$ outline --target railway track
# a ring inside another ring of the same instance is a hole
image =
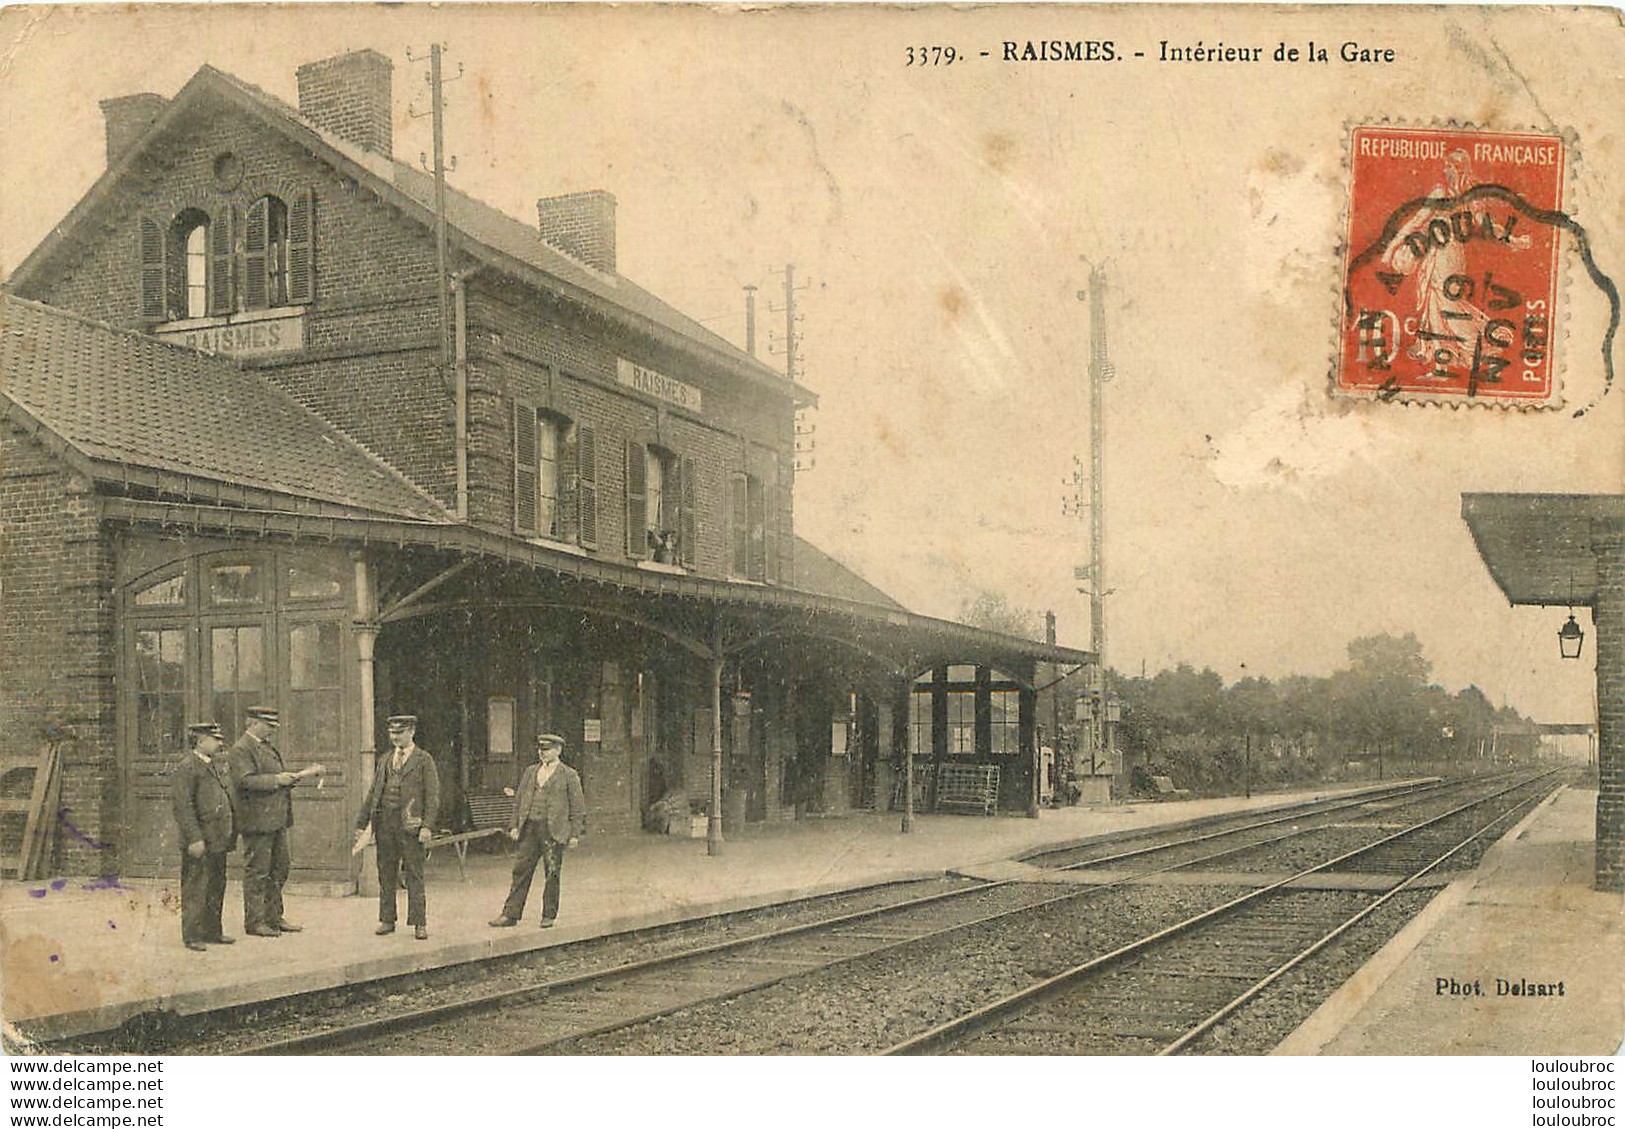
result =
[[[1207,851],[1192,858],[1179,858],[1086,887],[1017,882],[991,883],[698,947],[600,970],[245,1048],[237,1053],[539,1053],[598,1050],[593,1041],[694,1008],[717,1008],[776,988],[790,992],[813,977],[825,978],[881,960],[1020,934],[1022,923],[1052,938],[1044,923],[1065,934],[1079,930],[1080,902],[1109,901],[1093,912],[1109,919],[1113,910],[1128,907],[1130,919],[1168,917],[1170,925],[1235,899],[1239,892],[1222,888],[1180,893],[1125,888],[1148,875],[1189,868],[1218,856],[1231,857],[1279,840],[1313,833],[1317,827],[1302,824],[1377,804],[1436,801],[1441,791],[1484,790],[1483,780],[1452,786],[1411,786],[1380,795],[1331,802],[1236,825],[1067,863],[1066,870],[1149,860],[1169,852]],[[1236,835],[1246,841],[1213,852],[1207,849],[1216,841]]]
[[[1213,1031],[1285,977],[1410,890],[1415,884],[1534,806],[1550,793],[1550,773],[1468,802],[1218,906],[1045,979],[889,1047],[886,1054],[1173,1054],[1191,1051]],[[1377,873],[1400,875],[1384,891],[1288,890],[1293,882],[1314,873],[1351,870],[1354,862],[1378,861]]]

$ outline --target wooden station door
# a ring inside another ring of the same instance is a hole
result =
[[[204,719],[220,723],[228,745],[241,735],[245,709],[266,704],[279,709],[284,723],[272,738],[290,772],[320,762],[327,770],[321,789],[307,783],[297,789],[290,848],[297,878],[335,878],[345,873],[346,779],[352,770],[346,704],[353,700],[348,580],[342,559],[289,552],[221,550],[171,562],[126,584],[122,597],[123,666],[120,718],[123,806],[122,828],[116,844],[119,871],[136,877],[177,873],[181,848],[170,802],[169,773],[186,751],[186,724]]]

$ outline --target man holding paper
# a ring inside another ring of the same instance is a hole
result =
[[[291,868],[286,834],[293,821],[292,789],[303,779],[322,776],[323,766],[316,763],[296,773],[286,770],[279,750],[268,739],[281,724],[277,709],[257,707],[246,710],[245,730],[232,747],[229,757],[230,774],[235,789],[237,827],[244,845],[244,931],[251,936],[272,938],[302,930],[285,919],[282,892]]]
[[[379,883],[379,925],[375,933],[385,935],[395,932],[398,908],[397,890],[404,874],[408,903],[407,920],[417,940],[427,939],[424,873],[425,848],[437,819],[439,799],[438,773],[431,755],[415,745],[416,716],[403,714],[390,717],[387,722],[392,751],[379,757],[370,793],[357,820],[357,849],[364,845],[369,824],[376,842]]]

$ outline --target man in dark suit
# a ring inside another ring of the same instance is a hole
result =
[[[424,870],[425,847],[437,819],[440,787],[437,770],[431,755],[415,745],[416,716],[396,714],[387,721],[392,750],[379,758],[372,786],[357,822],[358,837],[371,823],[376,845],[380,892],[378,936],[395,932],[397,916],[397,893],[403,874],[408,896],[407,923],[413,926],[416,940],[427,939]]]
[[[552,733],[538,736],[538,764],[523,771],[520,779],[513,822],[507,834],[519,845],[510,892],[501,915],[490,922],[493,927],[512,927],[521,919],[536,867],[541,861],[545,875],[541,924],[542,929],[554,926],[560,899],[560,876],[565,849],[577,846],[586,829],[586,808],[580,778],[576,771],[560,761],[565,739]]]
[[[172,806],[183,846],[181,861],[181,929],[184,946],[190,951],[205,951],[206,943],[229,944],[235,940],[223,934],[222,915],[226,876],[226,855],[235,848],[237,835],[234,818],[233,787],[224,757],[220,725],[208,722],[188,725],[188,752],[171,773]]]
[[[286,834],[293,821],[292,790],[303,776],[321,772],[319,764],[300,773],[286,772],[280,752],[268,739],[281,723],[277,709],[258,707],[246,710],[244,732],[233,745],[229,756],[230,772],[235,789],[237,828],[242,837],[245,856],[244,889],[244,932],[256,937],[273,937],[302,930],[284,918],[282,890],[291,869]]]

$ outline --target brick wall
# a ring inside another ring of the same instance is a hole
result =
[[[89,839],[117,839],[119,790],[114,727],[115,642],[111,598],[113,575],[111,546],[100,526],[89,483],[57,460],[35,441],[7,424],[0,427],[0,656],[0,756],[35,756],[46,733],[64,734],[61,805],[70,809],[70,819]],[[69,873],[112,873],[115,863],[75,837],[63,836],[59,868]]]
[[[439,377],[433,233],[402,216],[301,150],[233,115],[223,115],[166,147],[166,169],[146,161],[117,190],[112,213],[129,216],[129,223],[82,240],[51,271],[22,289],[23,296],[70,309],[114,325],[140,328],[140,267],[137,218],[145,214],[166,224],[183,209],[195,208],[214,216],[229,201],[236,211],[239,240],[248,205],[268,193],[289,201],[306,188],[314,189],[316,296],[305,317],[305,351],[290,361],[269,358],[256,361],[270,379],[449,506],[455,504],[454,407],[448,383]],[[236,190],[222,192],[214,176],[215,157],[228,151],[237,158],[243,177]]]
[[[599,325],[585,326],[566,311],[506,288],[500,294],[483,287],[470,294],[470,520],[504,532],[512,530],[512,400],[536,403],[598,430],[599,558],[626,560],[625,451],[628,440],[655,441],[696,464],[697,573],[718,578],[729,574],[729,476],[746,471],[763,475],[776,454],[788,457],[793,441],[793,414],[788,401],[709,374],[692,361]],[[702,389],[703,414],[695,416],[637,393],[615,382],[618,355]],[[791,523],[790,498],[779,497],[779,522]]]
[[[1596,817],[1595,888],[1615,892],[1625,890],[1625,535],[1617,530],[1593,529],[1592,544],[1598,562],[1598,593],[1593,610],[1596,654],[1600,778]]]

